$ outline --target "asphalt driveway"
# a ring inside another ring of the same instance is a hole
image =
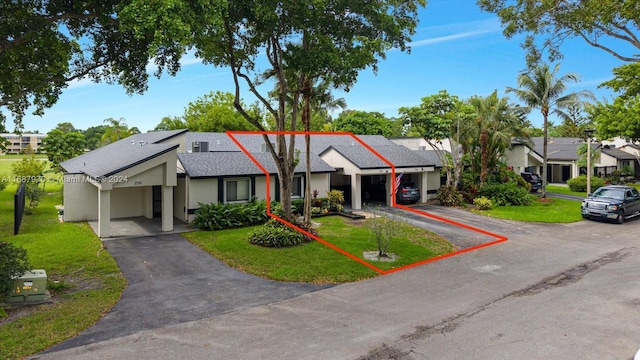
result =
[[[446,238],[460,249],[470,248],[498,240],[495,236],[488,235],[487,232],[502,236],[510,237],[514,234],[535,236],[539,229],[536,224],[491,218],[475,214],[465,210],[455,208],[421,204],[410,207],[425,214],[420,214],[399,208],[382,207],[378,210],[390,214],[397,218],[410,224],[436,233]],[[560,227],[556,224],[547,224],[547,228]],[[486,232],[475,231],[469,228],[480,229]],[[438,219],[443,218],[450,222]]]
[[[125,336],[139,332],[207,318],[239,310],[277,302],[321,289],[329,286],[271,281],[241,272],[227,266],[178,235],[165,235],[113,240],[103,242],[109,252],[115,259],[128,282],[128,286],[117,305],[102,319],[78,336],[51,348],[46,352],[53,352]]]

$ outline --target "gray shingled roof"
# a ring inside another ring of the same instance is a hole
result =
[[[633,154],[626,152],[616,148],[611,148],[601,147],[601,152],[613,157],[619,160],[635,160],[636,158]]]
[[[428,163],[428,161],[417,153],[403,146],[394,144],[392,145],[385,145],[371,146],[372,148],[396,167],[410,167],[433,166],[433,163]],[[368,149],[358,143],[353,145],[338,145],[330,146],[324,153],[332,149],[336,151],[360,168],[363,169],[388,168],[389,165]]]
[[[574,161],[580,159],[582,156],[577,154],[577,149],[579,145],[585,143],[583,138],[568,137],[566,138],[548,138],[547,159],[553,161]],[[543,137],[535,137],[531,139],[535,145],[534,151],[542,156],[543,152]],[[592,143],[594,150],[600,143]]]
[[[179,144],[163,144],[162,142],[183,133],[188,130],[161,131],[136,134],[81,155],[61,163],[61,167],[68,173],[73,174],[85,174],[94,178],[112,175],[170,151],[178,148]]]
[[[261,170],[247,155],[242,152],[209,152],[207,153],[179,153],[178,157],[186,172],[191,178],[206,177],[229,176],[264,175]],[[276,174],[277,170],[272,157],[269,153],[255,153],[251,155],[271,174]],[[313,173],[323,173],[336,171],[316,155],[311,155],[311,167]],[[304,159],[304,153],[301,153],[299,165],[295,168],[295,173],[302,173],[306,171]]]
[[[132,145],[128,142],[122,142],[120,141],[95,150],[66,161],[60,164],[67,173],[74,174],[85,174],[94,178],[112,175],[144,162],[178,148],[179,144],[148,144],[141,146],[138,144]]]
[[[430,164],[430,166],[433,166],[437,168],[442,167],[442,163],[435,150],[415,150],[416,153],[426,160],[426,162]]]

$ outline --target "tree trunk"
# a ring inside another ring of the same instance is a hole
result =
[[[482,131],[479,138],[480,146],[481,158],[480,181],[480,186],[484,185],[488,175],[488,151],[487,147],[488,141],[488,135],[487,131]]]
[[[542,182],[541,187],[541,197],[546,199],[546,191],[547,177],[546,172],[547,172],[548,136],[548,112],[543,109],[542,114],[543,112],[543,163],[542,168],[540,174]]]
[[[303,81],[302,93],[303,95],[303,102],[302,120],[304,125],[305,137],[305,162],[306,166],[304,194],[304,225],[306,226],[310,225],[311,221],[311,170],[310,147],[310,124],[311,118],[310,109],[311,87],[310,78],[306,77]]]

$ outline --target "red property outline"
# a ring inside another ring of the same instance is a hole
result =
[[[328,247],[369,268],[383,275],[392,273],[422,265],[494,245],[507,241],[507,237],[496,234],[423,211],[410,208],[402,205],[396,204],[395,197],[395,188],[392,194],[392,206],[456,226],[492,237],[496,238],[496,240],[483,244],[439,256],[388,270],[381,269],[338,247],[271,213],[270,206],[267,206],[267,215],[276,219],[282,223],[310,237]],[[270,205],[270,174],[235,137],[234,135],[303,135],[344,136],[350,136],[356,141],[379,158],[392,169],[392,178],[395,179],[396,173],[394,164],[392,163],[359,138],[352,133],[348,132],[312,132],[290,131],[227,131],[226,133],[231,139],[258,167],[266,175],[266,202]]]

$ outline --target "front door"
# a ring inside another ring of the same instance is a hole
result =
[[[160,218],[162,215],[162,191],[161,186],[153,186],[152,189],[152,199],[153,217],[156,218]]]

